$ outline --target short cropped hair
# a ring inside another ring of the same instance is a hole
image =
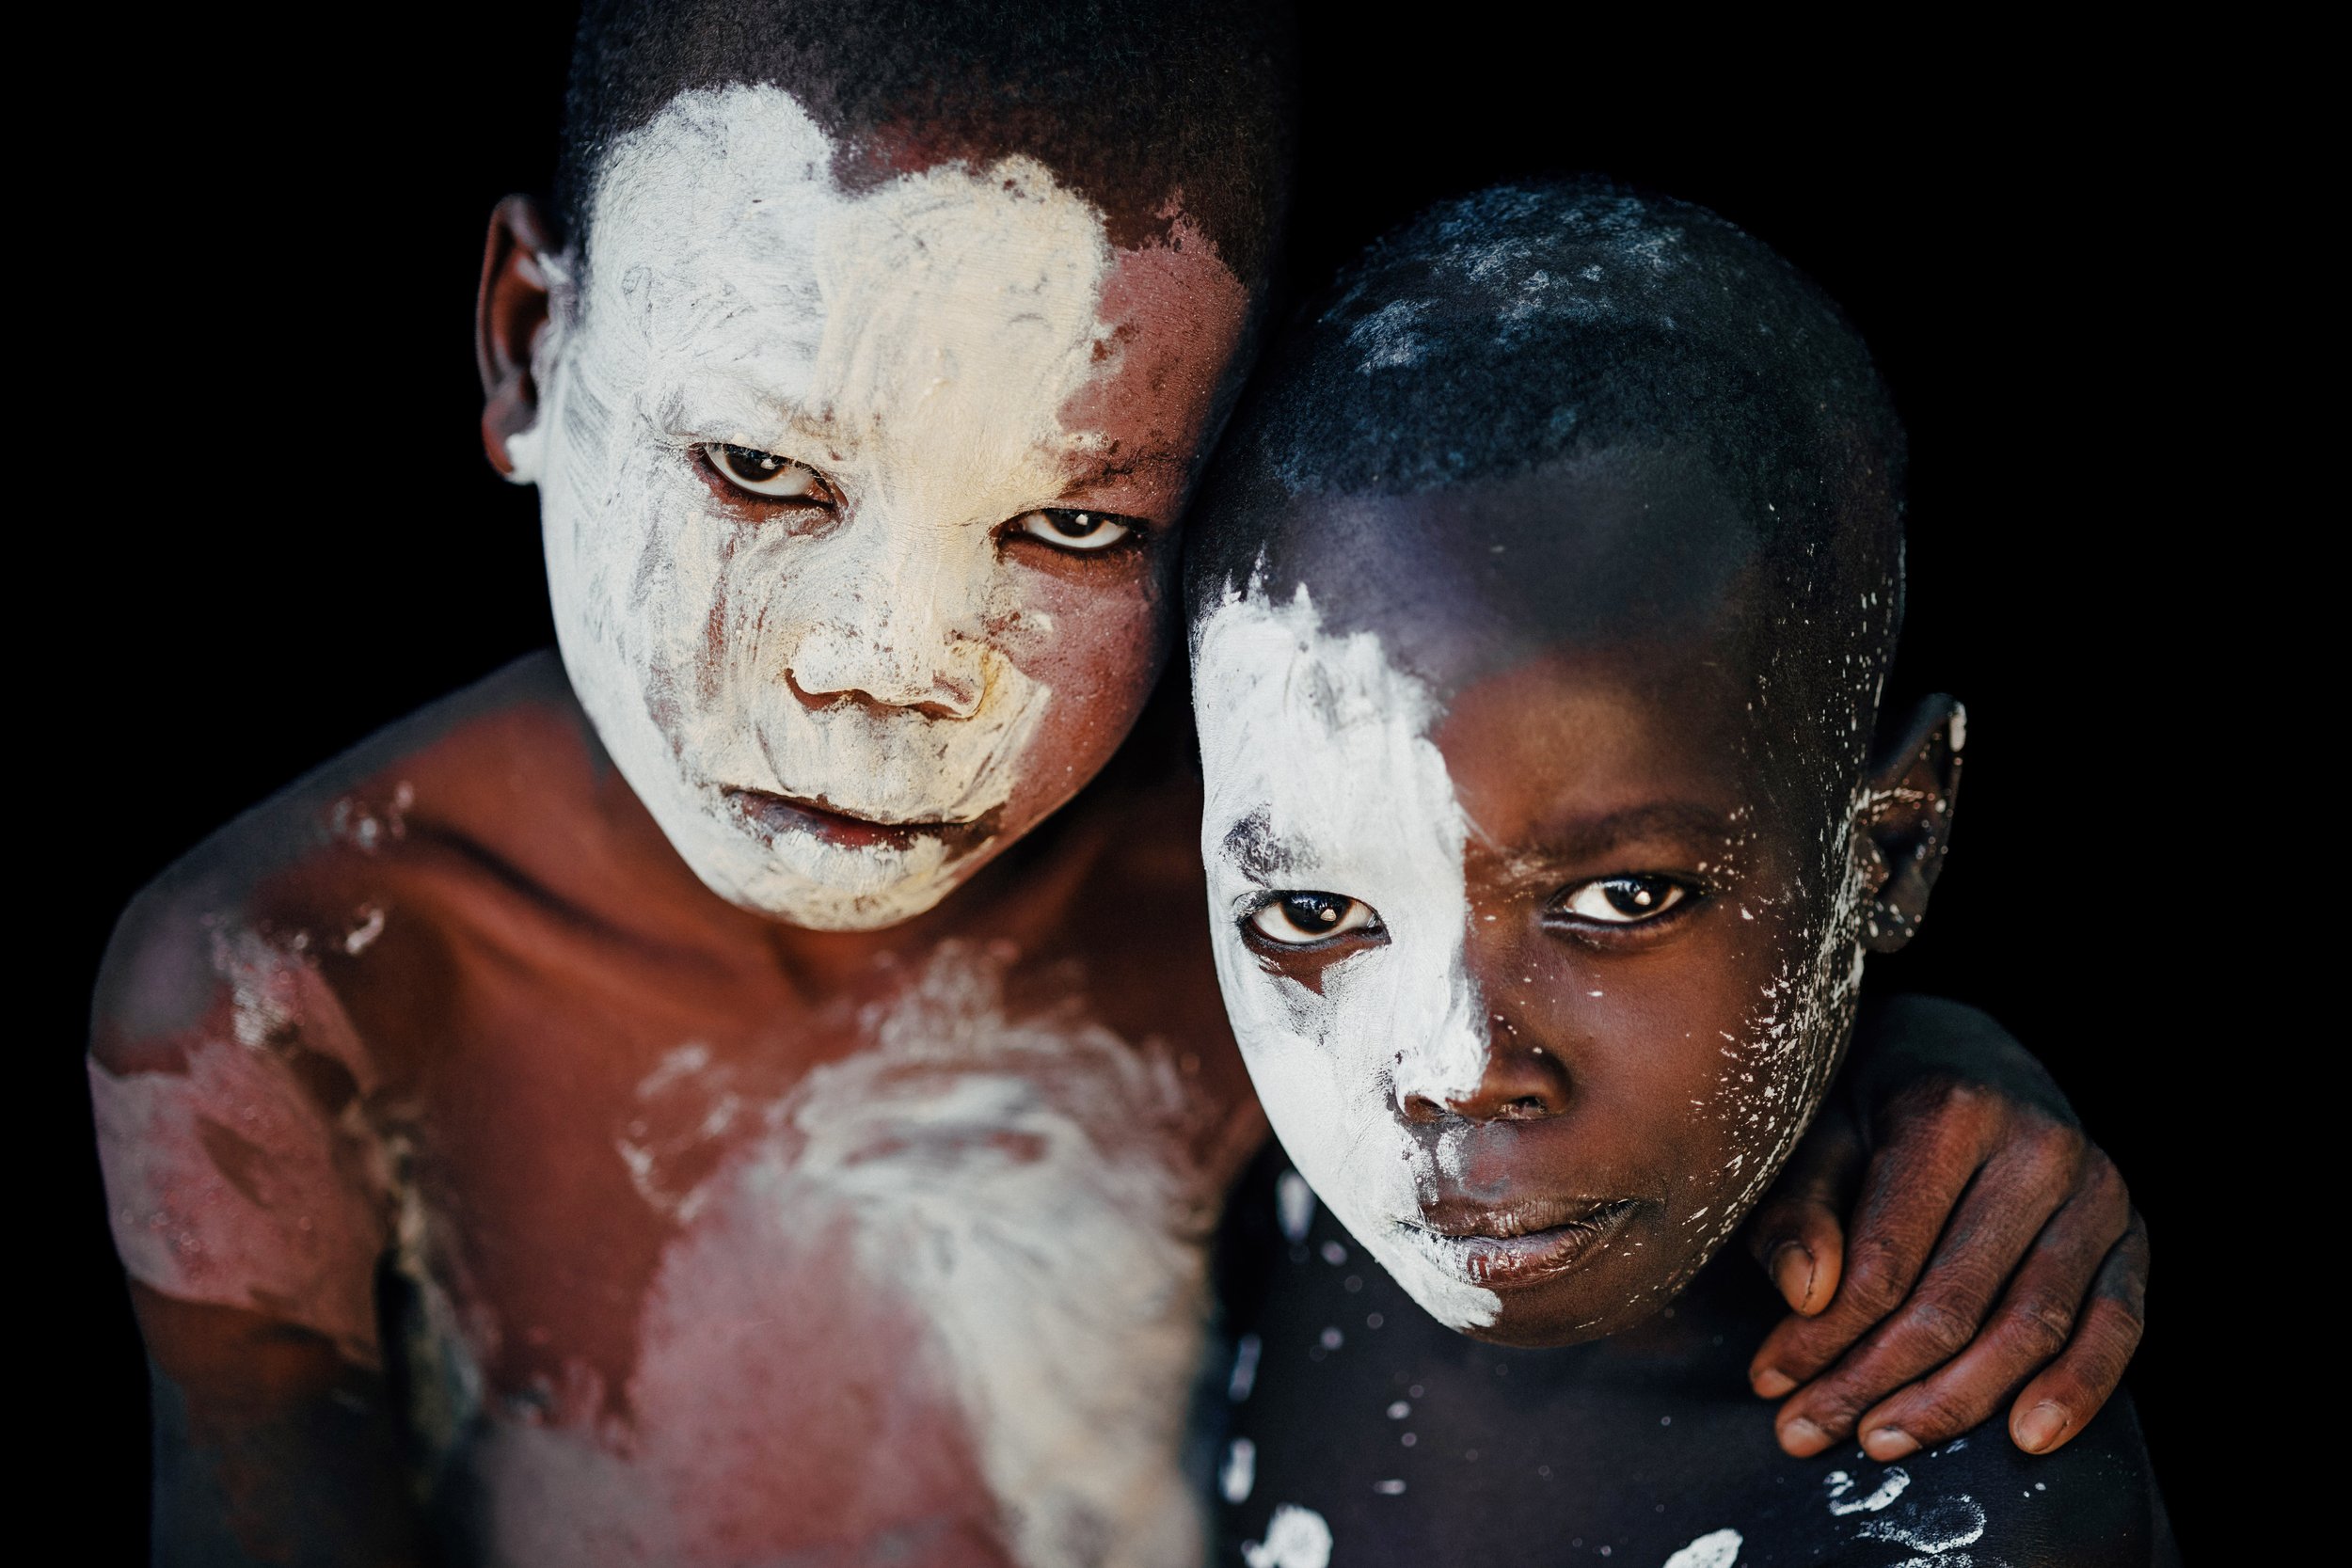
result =
[[[1507,478],[1548,463],[1621,448],[1669,449],[1699,455],[1748,527],[1788,623],[1842,628],[1814,651],[1886,669],[1899,612],[1904,433],[1864,342],[1835,304],[1788,261],[1722,217],[1691,204],[1591,178],[1504,185],[1439,204],[1374,245],[1275,339],[1218,453],[1192,522],[1187,578],[1197,611],[1268,567],[1314,554],[1311,498],[1422,493]],[[1852,610],[1867,594],[1883,608],[1861,627]]]
[[[1104,213],[1112,244],[1127,248],[1168,233],[1177,203],[1243,284],[1259,293],[1272,266],[1285,199],[1295,122],[1294,37],[1287,6],[1254,0],[997,0],[984,7],[915,0],[587,0],[575,39],[555,198],[567,245],[581,245],[601,160],[615,140],[648,122],[682,90],[760,84],[786,89],[840,148],[834,176],[852,189],[940,162],[1033,155]]]

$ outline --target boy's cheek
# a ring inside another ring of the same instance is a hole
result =
[[[1042,569],[1024,562],[1008,563],[1016,590],[1005,597],[1009,608],[992,619],[988,634],[1017,668],[1055,694],[1050,728],[1081,747],[1092,744],[1090,737],[1106,736],[1113,747],[1139,713],[1173,647],[1172,608],[1160,565],[1138,551],[1117,562],[1077,562],[1082,571]]]

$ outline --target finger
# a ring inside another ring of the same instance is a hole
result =
[[[2136,1212],[2125,1235],[2106,1259],[2066,1350],[2021,1392],[2011,1407],[2010,1433],[2018,1447],[2036,1455],[2055,1451],[2083,1429],[2116,1389],[2144,1331],[2146,1289],[2150,1254],[2145,1224]]]
[[[1828,1371],[1793,1394],[1777,1418],[1783,1431],[1815,1432],[1830,1442],[1855,1432],[1860,1414],[1967,1351],[2018,1264],[2058,1214],[2070,1214],[2051,1243],[2066,1272],[2066,1311],[2080,1300],[2106,1250],[2122,1233],[2129,1215],[2120,1180],[2080,1185],[2082,1141],[2071,1129],[2052,1127],[2011,1142],[1979,1172],[1911,1295]],[[1882,1443],[1890,1449],[1909,1451],[1900,1430],[1889,1430]],[[2014,1383],[1999,1385],[1989,1397],[1998,1400]]]
[[[1822,1310],[1833,1296],[1843,1261],[1845,1214],[1864,1167],[1866,1152],[1858,1125],[1841,1106],[1826,1104],[1745,1227],[1748,1248],[1794,1311],[1810,1316]]]
[[[2124,1239],[2131,1216],[2122,1181],[2102,1160],[2100,1172],[2045,1227],[1995,1309],[1967,1347],[1922,1382],[1893,1392],[1855,1421],[1862,1446],[1873,1458],[1886,1463],[1969,1430],[1985,1420],[2031,1377],[2066,1351],[2096,1280]],[[2102,1402],[2112,1385],[2097,1393]]]
[[[1949,1213],[1982,1161],[1998,1102],[1963,1087],[1940,1100],[1935,1110],[1904,1120],[1867,1165],[1852,1224],[1848,1229],[1842,1273],[1830,1306],[1817,1317],[1793,1317],[1775,1327],[1751,1363],[1751,1384],[1767,1397],[1802,1384],[1828,1367],[1906,1299]]]

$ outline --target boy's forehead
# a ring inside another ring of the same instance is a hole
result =
[[[1103,213],[1032,156],[1008,156],[983,167],[958,159],[844,186],[833,139],[785,88],[740,86],[684,92],[612,149],[598,180],[588,237],[589,310],[642,325],[660,370],[691,374],[698,388],[655,388],[656,395],[714,396],[731,408],[694,411],[703,423],[740,417],[736,435],[754,445],[787,433],[762,428],[776,410],[836,426],[829,435],[855,443],[857,417],[883,412],[873,404],[922,403],[961,383],[1026,404],[1044,400],[1065,432],[1087,432],[1107,464],[1190,463],[1190,448],[1237,346],[1249,300],[1242,284],[1175,210],[1166,237],[1125,250],[1112,246]]]
[[[1282,596],[1303,583],[1331,632],[1373,631],[1400,666],[1411,670],[1445,699],[1498,673],[1555,654],[1611,664],[1705,647],[1718,660],[1734,653],[1743,600],[1756,567],[1759,537],[1701,459],[1676,449],[1617,448],[1500,478],[1399,495],[1299,496],[1278,523],[1263,558],[1263,589]]]

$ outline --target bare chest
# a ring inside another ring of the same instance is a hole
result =
[[[1124,1038],[1074,1005],[1025,1013],[1006,1004],[1004,960],[949,942],[897,987],[827,1020],[845,1048],[810,1059],[687,1015],[625,1023],[588,998],[504,1022],[529,1041],[471,1076],[455,1060],[425,1073],[386,1123],[397,1165],[409,1402],[478,1547],[508,1561],[753,1561],[788,1550],[895,1548],[921,1560],[1176,1560],[1196,1553],[1198,1511],[1176,1464],[1202,1328],[1202,1237],[1215,1197],[1189,1153],[1199,1143],[1178,1041]]]

